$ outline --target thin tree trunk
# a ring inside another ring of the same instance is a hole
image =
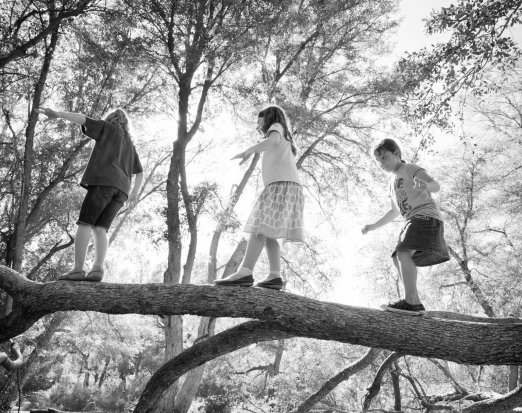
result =
[[[282,358],[283,357],[285,340],[280,339],[282,340],[278,340],[273,367],[269,372],[269,377],[274,377],[278,375],[279,375]]]
[[[508,383],[508,391],[512,391],[516,389],[518,387],[519,377],[519,366],[510,366],[509,376]]]
[[[51,33],[50,43],[46,50],[39,78],[35,88],[33,100],[26,133],[22,179],[22,185],[17,218],[15,225],[14,238],[14,242],[10,245],[15,248],[11,252],[7,265],[20,272],[22,265],[26,226],[29,209],[29,202],[32,186],[32,174],[34,158],[34,139],[36,124],[38,117],[36,110],[41,104],[42,95],[59,35],[59,25]]]
[[[108,356],[105,361],[104,367],[100,376],[98,384],[98,388],[101,388],[107,376],[107,372],[109,364],[110,364],[111,358],[112,357]]]
[[[398,412],[402,410],[401,391],[400,386],[400,380],[398,370],[397,363],[393,363],[395,364],[395,368],[390,371],[394,397],[394,411]]]
[[[307,413],[321,400],[329,394],[339,384],[365,368],[373,362],[382,351],[378,349],[370,348],[365,355],[334,376],[325,383],[323,385],[320,389],[301,404],[296,411],[296,413]]]
[[[190,407],[194,399],[204,374],[205,366],[203,365],[189,372],[176,398],[174,410],[175,413],[186,413]],[[207,269],[207,281],[210,285],[217,277],[217,253],[220,239],[224,229],[223,225],[219,224],[214,232],[209,250],[209,259]],[[240,198],[247,183],[253,172],[260,157],[260,154],[255,154],[250,165],[239,184],[236,188],[230,200],[226,210],[227,215],[231,214]],[[211,323],[212,318],[202,317],[199,324],[197,340],[210,337],[214,335],[214,322]],[[239,264],[236,254],[232,254],[226,266],[230,272],[235,271]],[[228,215],[224,219],[228,219]]]
[[[363,399],[363,403],[362,412],[364,413],[368,412],[372,401],[377,395],[380,392],[381,384],[384,374],[403,354],[396,352],[388,356],[385,361],[381,364],[372,384],[368,389],[367,393]]]
[[[177,139],[174,143],[167,183],[167,234],[169,250],[168,255],[168,266],[164,276],[164,282],[170,284],[179,284],[181,280],[181,267],[182,245],[180,199],[181,190],[180,179],[184,167],[187,132],[188,101],[190,94],[190,89],[180,87],[178,112],[179,116]],[[183,321],[182,316],[164,316],[165,346],[165,361],[172,359],[183,351]],[[158,404],[155,412],[162,413],[172,413],[178,389],[177,382],[172,384]]]

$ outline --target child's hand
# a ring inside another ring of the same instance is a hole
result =
[[[48,121],[59,118],[58,113],[58,112],[50,108],[39,108],[35,111],[39,114],[43,114],[47,116],[47,119],[44,121]]]
[[[239,165],[241,165],[247,161],[251,155],[252,154],[247,154],[246,152],[242,152],[238,154],[231,158],[231,160],[237,159],[241,159],[241,161]]]
[[[427,182],[417,177],[414,177],[414,184],[413,189],[419,191],[423,191],[427,190]]]
[[[368,234],[367,233],[367,232],[375,230],[372,224],[367,224],[361,229],[361,233],[364,235]]]
[[[130,197],[129,195],[128,202],[127,200],[130,209],[132,209],[137,205],[138,199],[138,194],[131,192]]]

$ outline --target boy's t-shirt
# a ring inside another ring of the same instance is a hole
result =
[[[285,135],[283,126],[277,122],[271,125],[266,134],[267,140],[271,142],[269,148],[263,152],[262,165],[262,174],[264,186],[277,181],[287,181],[300,183],[295,158],[291,150],[291,143],[284,138]],[[276,134],[270,134],[271,131],[277,131],[280,136]]]
[[[143,170],[139,157],[132,142],[129,137],[126,137],[124,131],[118,126],[103,120],[97,120],[86,117],[86,121],[82,127],[82,133],[96,141],[82,179],[80,185],[86,188],[89,186],[107,186],[116,187],[128,195],[130,191],[132,175],[142,172]]]
[[[418,191],[413,188],[415,174],[424,169],[416,165],[404,163],[397,171],[391,182],[390,189],[392,199],[395,203],[404,219],[408,219],[415,215],[423,215],[432,217],[442,221],[442,216],[437,206],[430,193],[426,191]]]

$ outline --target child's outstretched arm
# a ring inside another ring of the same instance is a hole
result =
[[[361,230],[362,234],[366,234],[367,232],[375,230],[382,226],[383,226],[393,221],[396,217],[400,215],[400,213],[393,201],[391,201],[391,208],[384,216],[374,223],[365,225]]]
[[[135,207],[138,201],[139,190],[142,184],[143,180],[143,172],[138,172],[140,173],[137,173],[134,180],[134,184],[128,199],[129,206],[132,210]]]
[[[425,170],[419,170],[415,175],[413,179],[414,181],[414,189],[420,191],[426,191],[432,193],[438,192],[440,190],[440,186],[438,182],[428,175]]]
[[[84,125],[86,121],[86,116],[82,114],[78,113],[70,112],[62,112],[49,108],[39,108],[35,110],[37,113],[47,115],[47,121],[56,119],[61,118],[80,125]]]
[[[266,151],[274,142],[274,140],[281,136],[277,131],[271,131],[270,136],[240,153],[231,158],[231,160],[238,159],[242,159],[240,165],[242,164],[254,153]]]

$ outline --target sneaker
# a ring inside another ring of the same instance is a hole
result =
[[[425,314],[425,307],[421,304],[413,305],[402,299],[398,301],[393,303],[381,305],[381,308],[387,311],[401,313],[411,315],[421,315]]]

